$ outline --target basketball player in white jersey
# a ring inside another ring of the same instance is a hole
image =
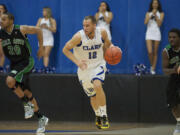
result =
[[[63,53],[73,62],[78,66],[78,70],[77,72],[79,80],[82,85],[85,92],[90,98],[90,100],[91,104],[96,116],[96,126],[100,129],[105,129],[109,128],[109,124],[107,115],[106,106],[106,99],[105,94],[102,87],[103,81],[104,83],[106,68],[106,63],[104,59],[104,51],[112,45],[111,42],[108,37],[106,30],[96,27],[96,21],[95,17],[91,16],[86,16],[83,21],[83,30],[78,31],[72,38],[68,41],[63,49]],[[69,50],[73,49],[74,53],[73,53]]]
[[[97,22],[97,26],[101,28],[104,28],[107,32],[109,40],[113,40],[112,39],[110,28],[110,24],[113,18],[113,14],[110,10],[108,3],[104,1],[103,0],[100,4],[98,12],[95,14],[95,17]]]
[[[2,47],[0,47],[0,72],[3,72],[4,70],[3,65],[4,67],[5,58],[4,54],[2,50]],[[8,11],[6,7],[6,5],[2,4],[0,4],[0,30],[1,28],[1,18],[2,14],[7,12]]]

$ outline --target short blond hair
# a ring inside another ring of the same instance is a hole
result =
[[[52,13],[51,8],[48,7],[44,7],[43,10],[46,10],[47,14],[48,19],[49,18],[52,18]]]

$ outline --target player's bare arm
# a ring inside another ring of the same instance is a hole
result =
[[[43,41],[42,30],[39,28],[34,26],[30,26],[22,25],[20,29],[23,35],[28,34],[37,34],[37,37],[39,42],[39,46],[42,47],[43,47]]]
[[[3,40],[0,39],[0,56],[4,55],[3,54],[2,44],[1,46],[2,43],[1,42]],[[0,66],[1,66],[1,65],[0,64]]]
[[[163,72],[168,75],[177,73],[178,66],[176,66],[173,68],[168,68],[169,64],[169,60],[168,55],[165,49],[164,48],[162,55],[162,62]]]
[[[23,27],[22,25],[20,29],[23,35],[30,34],[37,34],[37,36],[39,43],[39,47],[38,54],[37,54],[39,59],[40,58],[43,56],[43,39],[42,30],[40,28],[33,26],[29,26],[23,25]]]
[[[81,36],[79,32],[75,34],[72,38],[72,39],[67,42],[63,49],[63,53],[73,62],[79,67],[83,70],[87,68],[87,66],[85,62],[86,61],[79,61],[70,50],[77,46],[79,43],[80,45],[81,40]]]
[[[104,51],[112,45],[113,46],[111,42],[108,37],[106,30],[102,29],[101,32],[102,37],[104,41]]]

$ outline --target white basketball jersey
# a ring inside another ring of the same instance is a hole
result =
[[[105,59],[104,61],[104,56],[103,47],[104,45],[101,34],[101,30],[100,28],[96,28],[95,33],[95,35],[93,39],[89,39],[89,37],[85,34],[84,30],[81,30],[79,31],[81,35],[81,43],[78,45],[73,49],[75,57],[80,60],[86,60],[87,62],[88,68],[96,67],[97,66],[100,64],[106,64]]]

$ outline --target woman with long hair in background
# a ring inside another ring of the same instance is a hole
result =
[[[36,26],[40,27],[42,29],[43,33],[43,41],[44,51],[43,62],[46,74],[49,70],[49,59],[50,53],[54,45],[54,40],[53,33],[57,32],[56,31],[56,20],[52,17],[52,13],[51,8],[47,7],[44,7],[43,10],[43,18],[39,18],[39,19]]]
[[[153,75],[157,73],[155,71],[156,67],[158,54],[158,50],[161,39],[161,35],[160,28],[163,22],[164,16],[164,14],[162,10],[161,5],[159,0],[152,0],[150,4],[149,10],[146,14],[145,21],[143,22],[147,25],[146,38],[146,44],[149,58],[150,64],[151,65],[150,72]]]
[[[107,32],[109,40],[113,39],[112,38],[111,35],[110,24],[113,18],[113,14],[110,9],[108,3],[103,1],[102,3],[101,1],[97,14],[96,12],[95,17],[97,22],[97,26],[101,28],[104,28]]]

